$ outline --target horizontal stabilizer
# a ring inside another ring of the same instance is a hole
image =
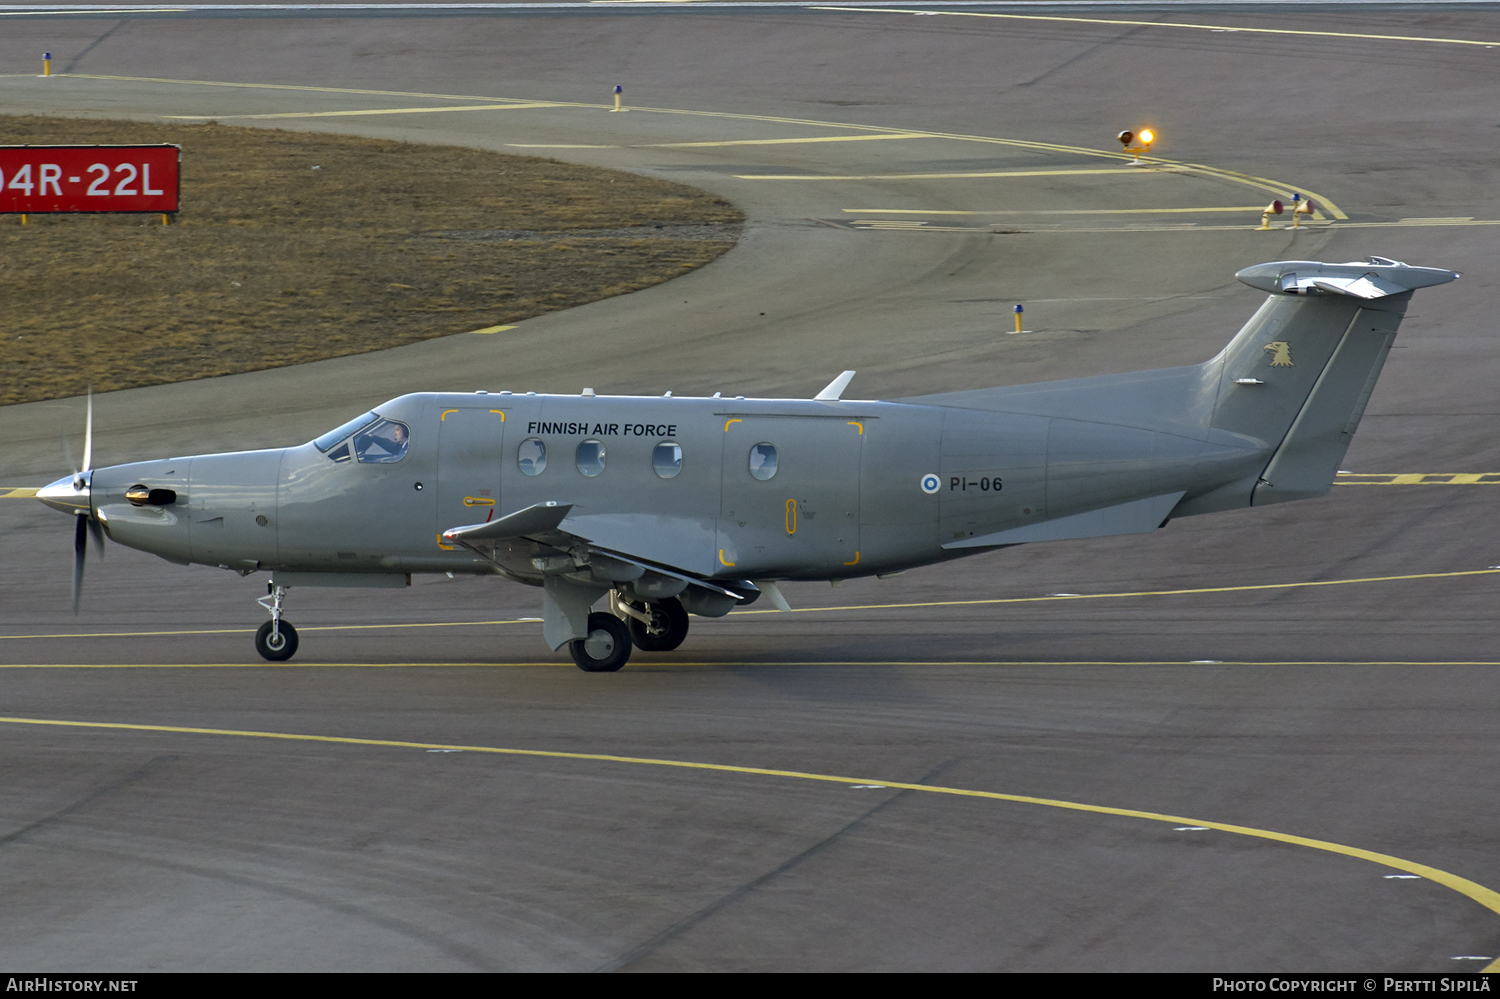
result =
[[[1183,496],[1185,492],[1175,492],[1129,502],[980,536],[952,541],[942,546],[946,550],[998,546],[1047,541],[1146,533],[1157,530]]]
[[[572,509],[572,504],[558,504],[550,501],[519,510],[491,522],[452,528],[444,532],[443,537],[446,542],[465,543],[486,542],[554,532]]]
[[[1239,271],[1235,276],[1247,285],[1268,292],[1301,295],[1333,294],[1368,300],[1378,299],[1452,281],[1460,277],[1456,272],[1439,268],[1416,267],[1385,258],[1371,256],[1366,261],[1335,264],[1312,261],[1281,261],[1256,265]]]

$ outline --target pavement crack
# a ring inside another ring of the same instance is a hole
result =
[[[746,883],[696,911],[623,954],[595,969],[596,973],[622,970],[708,918],[825,850],[890,806],[916,792],[909,790],[903,790],[878,803],[839,829],[790,858],[774,869]],[[955,763],[955,758],[943,762],[913,783],[927,783]]]

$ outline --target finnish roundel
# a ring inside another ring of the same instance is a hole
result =
[[[923,476],[920,481],[920,486],[923,492],[930,495],[935,494],[939,491],[940,481],[936,474],[929,473]]]

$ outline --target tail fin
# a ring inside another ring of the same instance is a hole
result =
[[[1328,264],[1310,261],[1283,261],[1257,265],[1238,272],[1240,281],[1273,294],[1209,367],[1218,366],[1219,386],[1211,423],[1215,429],[1262,440],[1276,449],[1253,492],[1252,506],[1326,495],[1357,427],[1414,289],[1450,282],[1459,276],[1449,270],[1417,267],[1373,256],[1366,263]]]

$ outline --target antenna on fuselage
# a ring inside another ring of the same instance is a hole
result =
[[[814,401],[839,401],[843,392],[849,385],[856,373],[854,370],[846,370],[831,382],[822,390],[814,396]]]

